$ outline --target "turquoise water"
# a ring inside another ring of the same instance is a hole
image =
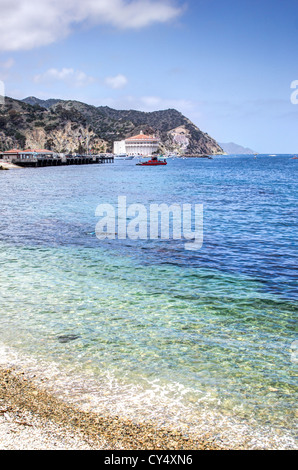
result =
[[[56,362],[67,369],[92,372],[94,377],[113,376],[121,388],[138,386],[147,391],[161,389],[168,399],[198,412],[202,406],[250,420],[289,430],[294,429],[297,394],[297,360],[292,346],[297,337],[297,161],[288,156],[222,157],[212,159],[169,160],[166,168],[140,168],[132,161],[116,161],[113,165],[76,166],[56,168],[24,169],[0,173],[1,202],[0,243],[1,284],[0,333],[3,342],[35,357]],[[103,203],[116,204],[118,196],[127,196],[127,203],[204,204],[204,243],[199,251],[184,250],[184,240],[98,240],[95,235],[97,205]]]

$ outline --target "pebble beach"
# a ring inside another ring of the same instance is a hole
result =
[[[0,350],[0,450],[176,450],[293,450],[297,448],[294,436],[276,429],[251,426],[236,419],[230,419],[214,414],[201,415],[201,420],[191,429],[186,429],[172,423],[149,419],[145,409],[143,419],[126,414],[108,411],[103,408],[87,406],[72,389],[73,381],[58,368],[54,376],[50,368],[27,356],[21,356],[13,349],[1,345]],[[81,390],[94,387],[93,383],[82,376]],[[64,386],[57,386],[57,377]]]
[[[221,448],[213,441],[210,435],[210,441],[193,439],[183,436],[180,432],[164,429],[158,429],[149,424],[141,425],[128,420],[119,419],[119,417],[102,417],[94,413],[85,412],[57,398],[43,390],[36,387],[33,382],[28,379],[24,373],[0,367],[0,450],[95,450],[125,450],[166,449],[175,450],[196,449],[207,450]]]

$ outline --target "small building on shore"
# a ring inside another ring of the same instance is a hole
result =
[[[8,151],[4,151],[0,156],[4,161],[11,163],[18,161],[30,160],[34,157],[52,157],[56,154],[54,152],[44,149],[28,149],[24,150],[16,149],[12,149]]]
[[[126,139],[121,141],[114,142],[114,154],[140,155],[144,155],[145,156],[154,154],[158,151],[160,142],[159,139],[154,136],[146,135],[141,131],[141,133],[135,136]]]

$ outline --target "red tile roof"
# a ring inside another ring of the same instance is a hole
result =
[[[27,153],[26,152],[46,153],[53,153],[52,151],[44,149],[27,149],[21,152]]]
[[[22,151],[18,149],[12,149],[4,152],[5,154],[10,153],[18,153]]]
[[[141,140],[142,141],[158,141],[158,139],[152,136],[144,135],[145,134],[140,134],[126,139],[126,143],[128,140],[128,142]]]
[[[24,150],[16,149],[12,149],[4,152],[6,154],[8,154],[13,153],[11,154],[20,153],[26,153],[30,152],[30,153],[34,152],[39,153],[52,153],[54,152],[44,149],[28,149]]]

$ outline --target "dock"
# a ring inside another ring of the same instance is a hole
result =
[[[88,155],[61,155],[51,152],[41,151],[43,152],[33,151],[11,151],[7,152],[4,152],[2,158],[7,161],[19,167],[30,167],[34,168],[41,167],[54,166],[77,165],[97,164],[114,163],[114,156],[110,154]]]
[[[13,163],[19,166],[26,167],[38,167],[72,165],[80,165],[95,164],[114,163],[114,156],[93,156],[81,155],[79,156],[53,157],[44,157],[42,156],[32,157],[26,160],[15,160]]]

